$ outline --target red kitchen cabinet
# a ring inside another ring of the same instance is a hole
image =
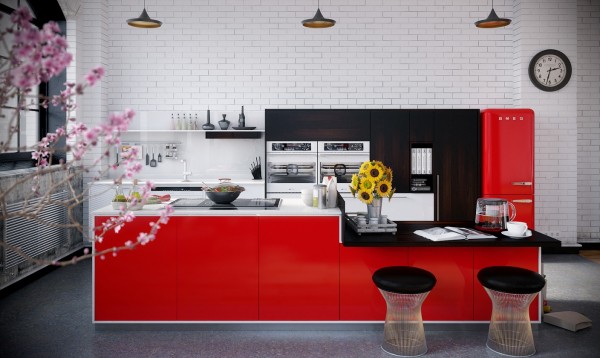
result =
[[[438,282],[423,303],[422,310],[423,319],[431,321],[469,321],[473,319],[473,248],[442,247],[436,248],[409,248],[409,255],[408,259],[409,265],[427,270],[434,274]]]
[[[492,305],[491,301],[487,293],[477,279],[477,274],[481,269],[491,266],[512,266],[519,267],[531,270],[535,272],[540,272],[539,261],[539,247],[507,248],[486,248],[476,247],[474,250],[474,265],[473,276],[475,284],[474,289],[474,320],[479,321],[483,320],[489,321],[491,317]],[[539,294],[530,306],[530,318],[533,322],[539,320]]]
[[[187,321],[207,321],[212,320],[227,321],[258,320],[258,217],[228,216],[212,216],[210,217],[180,217],[178,224],[177,258],[178,268],[176,277],[177,287],[177,319]]]
[[[387,266],[403,266],[408,264],[408,248],[382,247],[345,247],[340,244],[340,321],[385,321],[386,304],[380,292],[372,281],[372,275],[377,269]]]
[[[175,218],[171,218],[168,224],[162,226],[158,232],[155,240],[143,246],[139,246],[132,250],[125,250],[120,252],[114,257],[109,253],[103,261],[99,256],[94,259],[94,321],[170,321],[176,319],[176,286],[174,278],[176,274],[176,244],[177,226]],[[156,221],[158,217],[138,217],[132,222],[128,223],[117,233],[111,231],[105,235],[102,243],[95,242],[95,248],[97,252],[109,248],[122,245],[129,240],[135,242],[139,233],[149,231],[149,224]],[[98,226],[109,217],[96,217],[94,225]]]
[[[303,217],[259,217],[259,320],[305,321],[320,320],[339,320],[339,217],[317,216],[307,216]]]

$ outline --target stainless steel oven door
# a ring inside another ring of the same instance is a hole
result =
[[[271,154],[268,158],[266,170],[267,182],[267,193],[288,193],[292,192],[296,193],[300,193],[301,189],[307,189],[312,188],[315,183],[316,185],[317,171],[316,155],[307,155],[297,154],[293,155],[287,154]]]
[[[346,193],[350,192],[349,186],[353,174],[358,174],[361,164],[365,161],[369,160],[369,154],[361,153],[363,154],[319,154],[319,182],[322,182],[324,177],[332,176],[336,177],[338,185],[337,186],[337,190],[341,193]]]
[[[302,141],[276,142],[268,141],[266,151],[266,179],[267,193],[299,193],[303,189],[312,189],[313,185],[317,183],[317,142],[313,141]]]

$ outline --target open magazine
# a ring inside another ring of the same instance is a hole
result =
[[[452,227],[449,226],[445,227],[434,227],[429,229],[419,230],[413,232],[418,235],[434,241],[460,240],[481,239],[487,239],[496,238],[496,236],[479,231],[474,229],[461,227]]]

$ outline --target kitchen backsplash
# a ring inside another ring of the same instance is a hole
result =
[[[206,123],[207,111],[203,109],[183,112],[138,112],[129,132],[122,135],[122,144],[137,145],[143,149],[142,161],[144,165],[138,177],[145,179],[171,179],[183,178],[183,164],[181,160],[187,160],[187,169],[192,172],[190,180],[212,179],[216,178],[227,177],[234,179],[252,179],[250,166],[259,156],[264,168],[265,150],[264,134],[258,139],[205,139],[205,131],[182,131],[172,130],[171,115],[177,120],[178,114],[182,120],[184,113],[188,121],[190,113],[194,121],[197,113],[198,120],[197,124],[199,128]],[[211,124],[215,126],[215,131],[220,131],[218,123],[224,112],[231,123],[227,131],[234,132],[233,126],[237,126],[240,111],[222,111],[215,109],[210,111]],[[255,112],[244,110],[246,126],[256,127],[260,130],[264,129],[264,111]],[[148,151],[150,161],[153,157],[156,161],[156,166],[145,165],[145,156]],[[117,160],[117,148],[112,148],[111,161]],[[158,161],[159,152],[162,160]]]

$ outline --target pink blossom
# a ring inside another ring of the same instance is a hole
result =
[[[103,67],[99,66],[91,70],[88,73],[85,78],[89,86],[93,86],[96,82],[102,78],[105,72]]]
[[[11,15],[11,21],[16,24],[22,27],[26,27],[31,26],[30,21],[33,18],[26,7],[20,7],[15,10]]]
[[[56,23],[51,22],[44,25],[42,29],[38,29],[29,23],[31,16],[26,7],[20,7],[11,14],[11,20],[19,26],[13,26],[12,31],[14,35],[14,40],[10,58],[13,66],[10,70],[11,83],[18,88],[25,90],[38,85],[42,81],[47,81],[54,76],[60,73],[72,61],[72,55],[66,51],[67,43],[60,33],[60,29]]]

